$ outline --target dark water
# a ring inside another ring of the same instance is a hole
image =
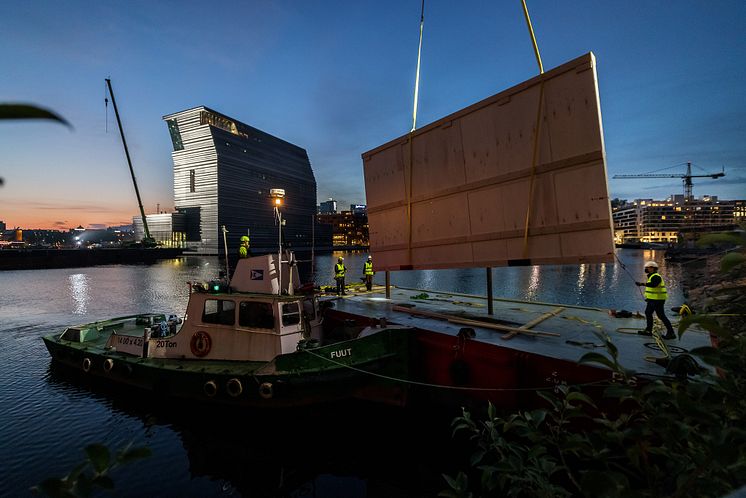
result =
[[[84,458],[83,447],[97,441],[117,450],[129,442],[150,447],[154,456],[118,470],[113,474],[117,496],[335,496],[344,497],[385,496],[433,496],[444,486],[439,474],[450,466],[449,413],[417,413],[351,404],[265,414],[182,405],[136,394],[113,392],[53,368],[40,337],[70,325],[138,312],[161,311],[183,314],[188,296],[187,281],[208,280],[217,274],[218,259],[189,257],[148,266],[112,266],[69,269],[0,272],[0,447],[0,496],[30,496],[29,487],[48,477],[62,477]],[[681,303],[681,266],[665,267],[661,254],[646,251],[620,250],[616,264],[554,267],[503,268],[494,270],[494,296],[641,311],[644,304],[633,279],[641,280],[644,260],[658,259],[669,289],[669,304]],[[394,285],[485,295],[485,271],[476,269],[392,273]],[[315,283],[331,285],[336,253],[316,257]],[[365,253],[345,253],[349,283],[361,276]],[[382,272],[374,280],[383,284]]]

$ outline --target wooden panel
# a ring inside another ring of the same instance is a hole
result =
[[[375,254],[377,269],[384,270],[493,266],[525,264],[567,264],[613,261],[612,223],[609,202],[595,60],[590,53],[363,154],[363,162],[369,218],[371,249]]]

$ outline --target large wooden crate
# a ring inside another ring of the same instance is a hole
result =
[[[610,262],[613,258],[612,222],[609,202],[602,127],[594,54],[585,55],[372,150],[362,154],[368,209],[371,247],[377,270],[387,270]]]

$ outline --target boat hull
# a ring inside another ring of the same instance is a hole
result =
[[[293,353],[280,355],[270,362],[171,359],[140,357],[110,350],[83,342],[66,341],[57,335],[44,337],[45,344],[54,362],[78,371],[85,376],[98,379],[112,386],[128,386],[151,392],[161,396],[212,403],[261,407],[282,407],[307,405],[350,398],[359,398],[395,405],[406,404],[408,390],[406,380],[409,376],[409,351],[412,338],[411,331],[405,328],[389,328],[371,335],[325,346],[299,350]]]

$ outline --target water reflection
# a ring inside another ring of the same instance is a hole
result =
[[[681,264],[666,264],[663,251],[643,251],[631,249],[619,249],[616,253],[614,262],[605,264],[558,265],[519,267],[493,267],[493,296],[498,297],[616,309],[643,310],[645,305],[635,281],[644,279],[643,262],[652,259],[657,261],[660,266],[660,271],[666,280],[670,306],[676,306],[684,301]],[[391,272],[391,283],[396,286],[435,291],[486,295],[486,273],[484,268],[407,271]],[[348,283],[356,282],[358,276],[362,276],[362,265],[368,253],[356,252],[317,255],[314,278],[316,285],[333,285],[333,265],[339,255],[344,255],[348,271]],[[377,272],[374,278],[376,284],[381,285],[385,283],[385,272]]]
[[[73,301],[73,313],[80,315],[86,314],[89,300],[88,283],[88,276],[83,273],[69,275],[69,287],[70,295]]]
[[[526,293],[527,299],[531,300],[535,300],[537,293],[539,289],[541,267],[537,266],[532,266],[530,273],[530,278]]]
[[[444,487],[439,470],[448,459],[449,451],[437,452],[438,456],[427,450],[434,445],[447,450],[451,444],[450,417],[421,417],[394,408],[348,402],[309,408],[267,412],[173,401],[166,403],[156,397],[133,391],[115,390],[54,364],[49,371],[49,383],[55,389],[80,394],[85,391],[89,401],[95,401],[110,410],[109,430],[119,428],[116,439],[124,440],[121,433],[137,438],[136,445],[148,444],[154,455],[140,463],[123,469],[117,474],[116,482],[128,484],[116,489],[119,496],[145,496],[153,493],[152,480],[142,478],[151,469],[170,469],[158,474],[159,488],[172,490],[168,495],[213,496],[342,496],[349,498],[372,496],[433,496]],[[174,452],[186,455],[189,476],[186,484],[174,464]],[[71,418],[66,425],[71,434],[83,432],[90,420]],[[375,494],[377,489],[388,489],[387,494]]]

